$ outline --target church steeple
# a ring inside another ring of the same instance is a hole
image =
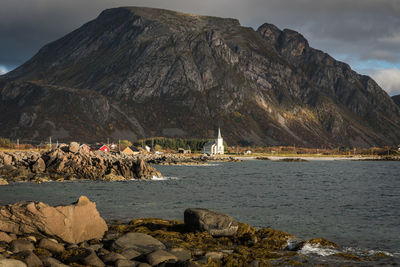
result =
[[[221,139],[222,138],[220,130],[220,128],[218,128],[218,139]]]

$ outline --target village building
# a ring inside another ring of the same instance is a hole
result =
[[[183,154],[190,154],[191,152],[191,150],[190,149],[178,148],[178,153]]]
[[[202,153],[205,154],[211,155],[220,154],[224,154],[224,150],[223,139],[221,135],[220,129],[218,129],[218,136],[216,140],[210,141],[206,143],[203,147]]]
[[[104,152],[109,152],[110,150],[110,149],[107,145],[103,144],[100,144],[93,146],[93,150],[96,151],[96,150],[100,150]]]
[[[139,152],[139,149],[133,146],[131,146],[127,147],[129,146],[121,148],[121,152],[128,155],[134,155],[139,154],[140,150]]]

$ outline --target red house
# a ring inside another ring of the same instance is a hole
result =
[[[110,150],[110,149],[107,145],[103,144],[98,145],[92,146],[93,150],[93,151],[100,150],[104,152],[109,152]]]
[[[104,145],[100,147],[99,150],[106,152],[109,152],[110,150],[110,148],[106,145]]]

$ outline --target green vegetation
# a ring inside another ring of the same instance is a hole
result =
[[[121,146],[129,147],[132,146],[132,142],[131,142],[127,140],[121,140],[120,143]]]
[[[134,143],[135,146],[139,146],[139,147],[147,145],[147,146],[155,148],[157,150],[165,149],[178,150],[179,148],[190,149],[194,152],[200,152],[206,142],[211,141],[207,139],[199,139],[193,138],[189,139],[177,138],[171,138],[157,137],[155,138],[151,138],[139,140],[135,142]]]
[[[9,138],[0,138],[0,147],[9,148],[13,148],[15,144],[12,142],[11,141]]]

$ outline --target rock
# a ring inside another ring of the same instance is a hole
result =
[[[80,262],[86,265],[97,267],[104,267],[105,265],[100,259],[94,252],[91,252],[87,257],[83,258]]]
[[[188,262],[184,262],[182,265],[182,267],[199,267],[202,266],[197,263],[192,261],[186,261]]]
[[[43,266],[43,264],[39,257],[35,255],[32,251],[23,251],[21,252],[16,254],[15,257],[25,262],[28,267],[32,267]]]
[[[80,262],[85,258],[91,255],[93,252],[87,249],[83,248],[74,248],[63,252],[63,254],[61,256],[61,260],[69,265],[72,263],[75,263]]]
[[[54,180],[58,181],[63,180],[82,179],[120,181],[131,179],[150,179],[154,176],[161,177],[161,174],[153,167],[147,163],[134,157],[122,154],[110,153],[105,153],[101,151],[92,152],[88,151],[82,152],[78,143],[72,142],[69,147],[58,148],[50,151],[45,151],[40,154],[35,152],[14,152],[9,155],[4,154],[0,154],[0,176],[6,176],[8,181],[33,181],[39,183],[48,181],[49,177]],[[2,164],[2,161],[8,163],[10,164]],[[7,180],[2,182],[6,184]]]
[[[133,249],[141,253],[149,253],[159,249],[165,249],[165,245],[161,243],[161,242],[154,238],[149,235],[141,233],[135,233],[131,232],[124,235],[116,240],[112,245],[114,249]]]
[[[67,267],[69,266],[62,263],[56,259],[55,259],[51,257],[47,257],[42,260],[44,266],[47,267]]]
[[[22,202],[12,205],[8,205],[4,207],[0,207],[0,231],[11,232],[19,235],[37,233],[43,233],[49,236],[54,236],[59,238],[68,243],[79,243],[88,240],[102,237],[108,228],[104,220],[100,216],[96,208],[96,204],[92,202],[85,196],[81,196],[77,202],[68,206],[61,206],[53,207],[41,202]]]
[[[140,256],[141,255],[143,254],[139,252],[134,249],[128,249],[124,250],[121,254],[123,256],[127,259],[130,260]]]
[[[200,264],[205,265],[208,263],[208,258],[204,256],[202,256],[196,259],[196,263]]]
[[[171,248],[173,249],[169,249],[168,252],[174,255],[178,258],[178,260],[183,262],[188,260],[191,259],[192,255],[191,254],[188,250],[181,248]]]
[[[40,157],[32,167],[32,172],[37,173],[43,173],[45,171],[46,167],[46,165],[43,159],[41,158]]]
[[[231,216],[215,211],[206,209],[196,208],[191,209],[186,209],[184,213],[184,218],[185,228],[189,231],[205,231],[209,232],[213,236],[232,236],[236,234],[238,229],[238,225],[236,221]]]
[[[69,152],[73,153],[77,153],[79,150],[80,149],[80,145],[76,142],[71,142],[69,146]]]
[[[141,263],[136,266],[138,267],[150,267],[152,266],[146,263]]]
[[[202,250],[200,249],[194,249],[193,251],[193,255],[196,256],[202,256],[206,253]]]
[[[18,260],[12,259],[4,259],[0,260],[0,267],[27,267],[27,265],[23,262]]]
[[[120,235],[118,232],[113,231],[110,231],[106,232],[103,238],[103,240],[104,240],[108,241],[117,239]]]
[[[97,251],[97,255],[102,256],[104,256],[110,253],[111,252],[103,248],[101,248]]]
[[[122,177],[124,176],[112,174],[107,174],[109,175],[105,175],[102,179],[102,180],[107,181],[126,181],[126,178]]]
[[[260,261],[258,260],[252,260],[254,261],[250,262],[249,267],[259,267],[260,265]]]
[[[8,184],[7,180],[6,180],[2,178],[0,178],[0,186],[7,185],[8,185]]]
[[[178,261],[178,258],[174,255],[166,251],[162,250],[157,250],[153,252],[149,254],[148,254],[146,258],[148,263],[153,266],[157,265],[161,263],[170,261],[174,262]]]
[[[29,241],[32,241],[34,243],[38,242],[37,241],[36,237],[34,236],[29,236],[25,238]]]
[[[114,266],[119,267],[133,267],[137,266],[137,263],[136,262],[125,259],[121,259],[116,261]]]
[[[93,244],[95,245],[91,245],[87,247],[89,249],[93,251],[97,251],[103,247],[103,244]]]
[[[53,253],[57,254],[62,253],[65,249],[63,245],[56,243],[53,241],[49,239],[45,238],[42,238],[38,246],[40,248],[46,249],[47,250]]]
[[[10,244],[10,249],[12,253],[18,253],[24,251],[33,251],[35,248],[31,241],[25,240],[13,240]]]
[[[4,242],[9,243],[14,240],[6,233],[2,232],[0,232],[0,242]]]
[[[213,260],[221,260],[224,256],[225,255],[221,252],[207,252],[205,255],[206,258],[211,258]]]
[[[123,255],[113,252],[110,253],[105,255],[100,258],[104,261],[103,262],[107,263],[107,264],[116,262],[118,260],[125,260],[128,259],[123,256]]]

